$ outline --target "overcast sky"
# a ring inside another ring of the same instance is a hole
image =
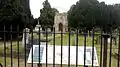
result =
[[[75,4],[78,0],[48,0],[51,5],[51,7],[56,8],[58,10],[60,11],[58,12],[66,12],[70,9],[71,5]],[[40,15],[40,9],[43,7],[42,4],[45,0],[30,0],[30,6],[31,12],[34,18],[38,18]],[[111,4],[120,3],[120,0],[99,0],[100,2],[103,1],[107,4]]]

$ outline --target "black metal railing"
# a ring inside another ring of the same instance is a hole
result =
[[[3,67],[36,67],[36,63],[37,65],[37,67],[48,67],[51,65],[53,65],[50,67],[57,67],[60,65],[60,67],[73,67],[71,66],[80,67],[89,67],[87,66],[94,67],[95,61],[95,58],[93,57],[97,56],[98,60],[98,67],[119,67],[120,65],[120,31],[118,28],[118,33],[113,34],[111,31],[109,34],[104,34],[102,30],[99,30],[99,32],[96,32],[94,27],[91,33],[84,32],[80,32],[80,29],[75,29],[73,33],[69,27],[67,32],[57,31],[56,31],[54,27],[53,30],[50,32],[47,31],[47,27],[46,29],[45,27],[46,31],[40,30],[40,27],[38,31],[33,31],[33,29],[30,31],[26,31],[29,29],[23,30],[25,31],[20,31],[19,26],[16,27],[17,31],[14,31],[12,27],[12,25],[10,30],[6,30],[6,29],[5,25],[3,31],[0,31],[0,33],[4,33],[3,37],[1,37],[0,50],[0,66]],[[87,47],[92,47],[91,56],[92,56],[91,58],[90,65],[87,65],[86,58],[87,60],[86,56],[88,56],[86,52],[87,52]],[[84,51],[83,64],[81,64],[78,62],[82,59],[79,59],[79,46],[84,47],[83,51]],[[61,50],[60,51],[60,64],[58,64],[56,62],[56,54],[55,56],[56,50],[56,46],[57,46],[59,45]],[[45,63],[40,63],[42,62],[41,59],[41,46],[44,44],[41,42],[44,42],[45,48],[45,58]],[[71,64],[72,60],[71,59],[71,47],[74,46],[76,50],[75,51],[75,60],[76,58],[75,64]],[[50,61],[49,63],[48,54],[48,47],[50,44],[53,48],[53,52],[51,52],[52,56],[53,56],[51,64]],[[65,50],[63,50],[64,48],[64,46],[68,46],[68,54],[65,55],[68,55],[67,59],[67,64],[63,62],[63,57]],[[34,45],[38,45],[39,47],[38,54],[36,62],[33,60],[35,59]],[[117,45],[114,45],[113,36],[114,34],[116,37]],[[31,61],[30,63],[26,62],[30,59],[28,59],[29,55],[31,59]],[[110,38],[110,42],[108,44],[108,38]],[[10,36],[10,39],[7,39],[7,36]],[[97,54],[94,53],[95,49]],[[31,52],[31,57],[30,54],[30,50]],[[99,37],[98,40],[97,39],[97,37]],[[23,41],[24,43],[24,44],[22,43]],[[28,38],[28,43],[27,41]],[[95,42],[97,41],[97,43]],[[86,29],[85,30],[86,32]],[[15,35],[17,36],[14,36]]]

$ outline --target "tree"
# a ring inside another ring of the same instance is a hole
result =
[[[81,29],[82,28],[86,28],[87,30],[87,31],[82,30],[85,32],[87,32],[89,30],[90,31],[93,27],[97,27],[102,28],[102,30],[105,35],[103,35],[104,41],[104,55],[106,55],[102,58],[104,59],[103,62],[103,67],[106,67],[107,63],[106,64],[107,60],[107,42],[109,36],[111,36],[107,34],[109,33],[111,34],[114,30],[115,29],[119,27],[120,25],[120,4],[110,5],[105,4],[104,2],[100,2],[100,3],[95,0],[81,0],[77,2],[76,5],[73,5],[68,12],[68,17],[69,27],[77,28],[75,27],[77,27]]]
[[[68,12],[68,19],[69,27],[73,27],[74,28],[78,27],[79,29],[86,28],[88,32],[89,31],[94,27],[92,26],[97,27],[99,27],[103,29],[104,33],[109,33],[111,28],[114,30],[115,29],[120,25],[119,21],[120,22],[119,18],[120,16],[119,10],[120,12],[120,6],[119,4],[113,5],[107,5],[103,2],[100,2],[100,3],[96,0],[80,0],[74,5],[72,5],[72,6]]]
[[[47,1],[49,0],[47,0],[43,3],[43,7],[40,11],[40,15],[39,20],[42,27],[51,27],[49,28],[53,27],[54,23],[54,17],[56,12],[58,12],[58,10],[54,8],[51,8],[51,6],[49,2]]]
[[[93,23],[94,19],[92,18],[90,18],[90,13],[92,12],[88,12],[92,10],[90,9],[95,6],[97,3],[98,5],[98,1],[96,0],[78,0],[80,1],[76,2],[76,5],[72,5],[72,6],[68,12],[68,23],[69,27],[71,27],[76,28],[76,27],[80,29],[87,27],[85,28],[90,31],[92,28],[94,24]]]
[[[110,33],[110,29],[114,30],[115,29],[119,27],[120,23],[118,22],[120,22],[118,18],[120,17],[119,11],[120,11],[119,9],[120,7],[118,8],[116,9],[118,10],[115,10],[115,6],[113,5],[107,5],[103,2],[102,2],[98,4],[97,7],[97,11],[96,12],[97,16],[95,17],[96,21],[97,22],[95,22],[97,27],[101,27],[102,28],[104,33]]]
[[[0,38],[1,36],[3,40],[4,38],[4,34],[5,34],[6,38],[6,41],[8,38],[9,40],[11,35],[7,35],[10,34],[10,30],[10,29],[12,25],[12,31],[17,32],[17,26],[19,26],[19,31],[22,32],[24,27],[28,25],[31,21],[33,18],[29,13],[28,15],[29,11],[28,13],[26,12],[31,10],[29,10],[29,6],[27,10],[24,10],[25,5],[24,7],[23,4],[18,1],[20,0],[1,0],[0,3],[0,19],[1,17],[0,22],[0,31],[3,31],[1,33],[0,34]],[[4,31],[4,26],[6,26],[6,29],[5,30],[8,31],[9,31],[9,33],[5,33],[3,32]],[[12,36],[14,37],[12,38],[15,38],[17,37],[17,34],[15,33],[14,32]],[[28,4],[29,3],[26,3],[26,7]],[[25,1],[24,2],[25,4]]]

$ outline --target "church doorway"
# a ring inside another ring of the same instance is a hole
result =
[[[61,23],[59,23],[59,31],[63,31],[63,24]]]

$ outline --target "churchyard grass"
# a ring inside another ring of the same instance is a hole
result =
[[[62,38],[63,40],[62,39],[63,43],[62,41],[63,45],[69,45],[69,36],[67,34],[62,36],[64,37]],[[76,37],[74,35],[70,35],[70,44],[71,46],[75,46],[76,45],[75,42],[76,44],[75,40],[76,42]],[[78,45],[82,46],[83,44],[84,46],[84,37],[82,36],[78,36]],[[57,37],[55,39],[55,45],[61,45],[61,36]],[[88,39],[87,37],[86,43],[88,47],[90,45],[91,47],[92,42],[92,38],[90,37]],[[49,44],[53,45],[53,38],[49,43]]]
[[[12,41],[12,55],[13,67],[18,67],[18,45],[17,41]],[[21,43],[20,41],[19,46],[19,67],[24,67],[25,65],[25,60],[26,58],[27,61],[28,57],[25,58],[25,54],[24,48]],[[11,67],[11,46],[10,42],[6,42],[6,67]],[[3,66],[4,67],[4,57],[5,57],[4,54],[4,44],[2,44],[4,43],[0,44],[0,62],[1,64],[2,62]],[[29,66],[31,65],[26,63],[26,67],[31,67]],[[36,66],[35,64],[34,67]]]
[[[17,49],[18,46],[17,41],[12,41],[12,53],[13,63],[13,67],[17,67],[17,62],[18,60],[17,61],[18,53],[17,55],[18,51],[18,47]],[[11,46],[10,42],[6,42],[6,66],[8,67],[12,67],[10,66],[11,62]],[[0,46],[0,63],[2,63],[4,65],[4,58],[5,60],[4,56],[5,58],[4,51],[4,43],[1,43]],[[24,57],[23,55],[24,49],[22,46],[23,45],[19,45],[19,49],[20,61],[25,60],[23,59]],[[22,63],[24,62],[20,62],[20,64]],[[4,67],[5,66],[3,66],[3,67]]]

